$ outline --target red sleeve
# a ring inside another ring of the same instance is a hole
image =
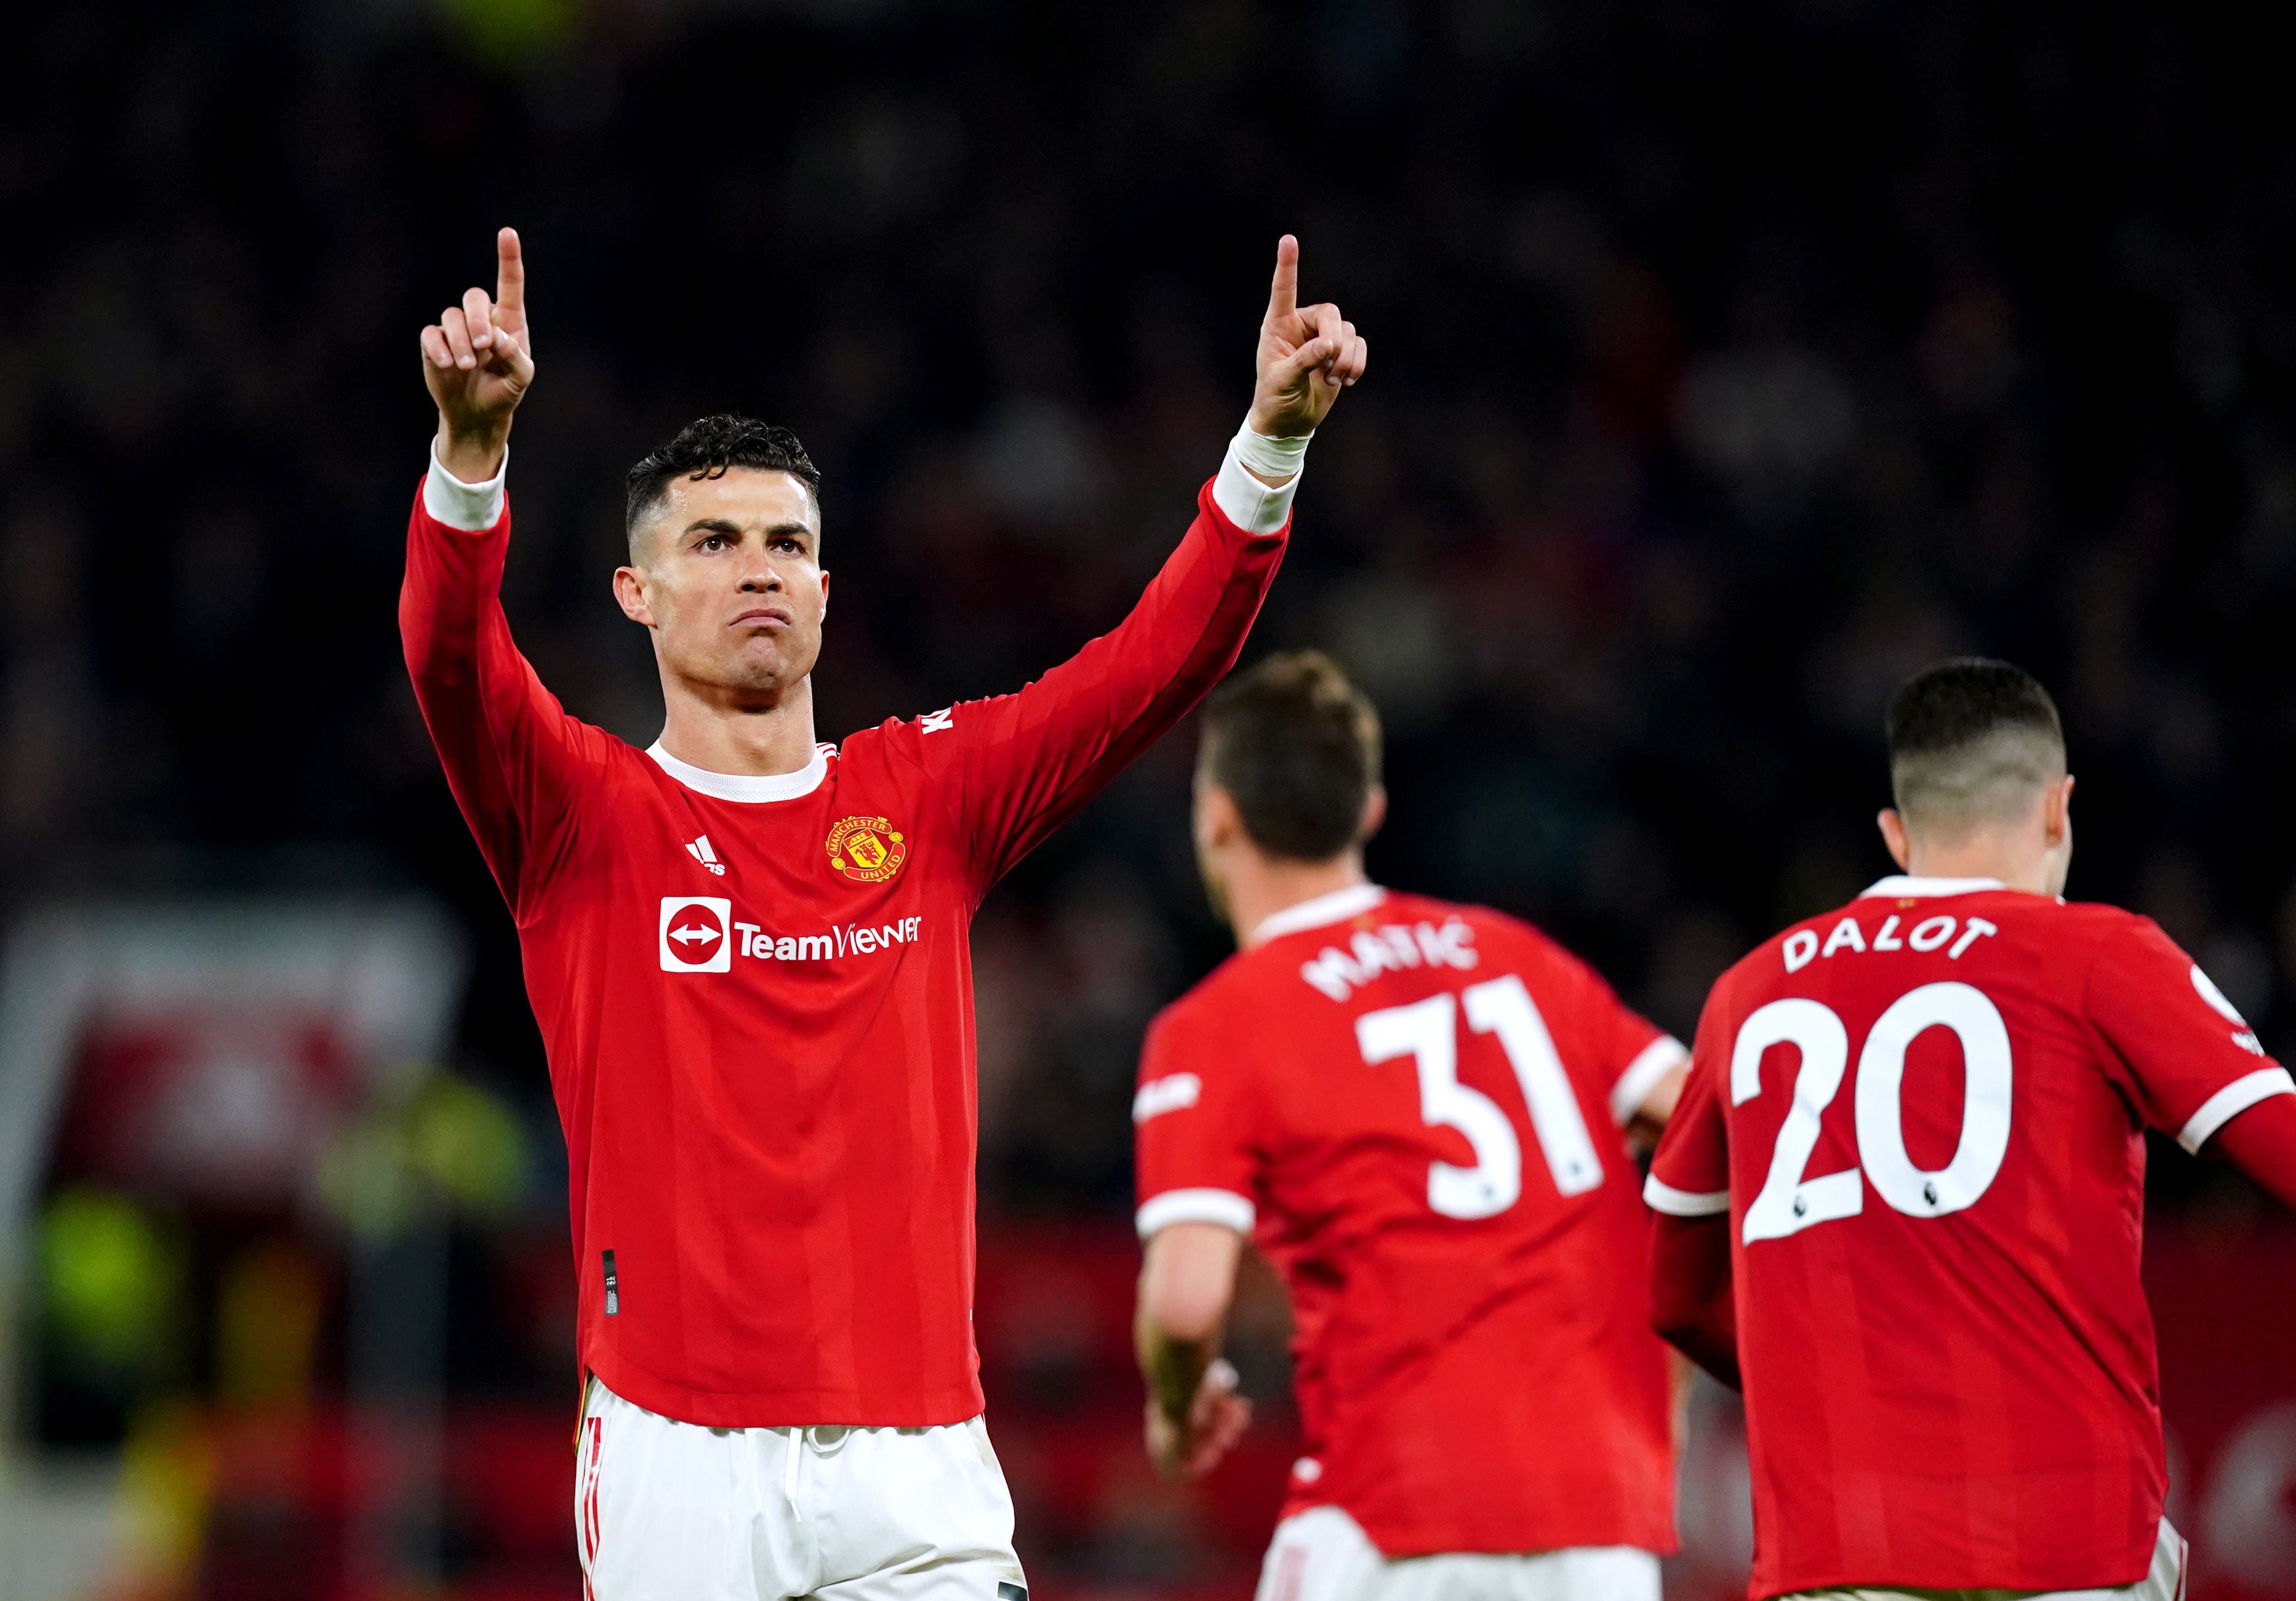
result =
[[[1734,1390],[1742,1389],[1735,1342],[1733,1259],[1727,1215],[1691,1218],[1660,1214],[1653,1221],[1651,1263],[1652,1325],[1655,1332],[1719,1382]]]
[[[955,806],[981,892],[1084,805],[1128,764],[1183,718],[1233,666],[1280,562],[1289,529],[1265,536],[1246,535],[1216,508],[1208,482],[1199,495],[1199,513],[1180,544],[1125,621],[1017,694],[957,705],[919,721],[919,759],[955,777]]]
[[[1692,1064],[1680,1100],[1654,1154],[1644,1196],[1654,1211],[1682,1218],[1702,1218],[1728,1212],[1730,1205],[1730,1180],[1726,1129],[1719,1088],[1728,1071],[1728,1031],[1718,1000],[1710,998],[1701,1020]]]
[[[2121,1087],[2148,1121],[2194,1153],[2236,1114],[2270,1096],[2296,1093],[2296,1080],[2267,1056],[2255,1033],[2201,968],[2150,919],[2134,918],[2108,936],[2098,951],[2087,981],[2087,1012],[2125,1071]]]
[[[478,534],[450,528],[429,516],[418,489],[409,527],[406,571],[398,609],[403,646],[417,701],[458,805],[507,901],[523,919],[539,886],[573,843],[579,776],[601,763],[605,735],[566,715],[514,646],[497,596],[511,531],[508,508],[492,529]]]
[[[1689,1054],[1680,1042],[1628,1006],[1595,970],[1575,959],[1582,991],[1579,1011],[1585,1022],[1586,1039],[1614,1122],[1622,1127],[1630,1122],[1661,1080],[1687,1060]]]
[[[1144,1239],[1171,1222],[1216,1221],[1249,1235],[1256,1219],[1259,1162],[1252,1133],[1251,1096],[1243,1069],[1249,1052],[1239,1049],[1234,1030],[1224,1025],[1198,998],[1185,998],[1152,1022],[1144,1042],[1134,1107],[1138,1228]]]

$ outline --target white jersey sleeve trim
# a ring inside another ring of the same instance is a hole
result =
[[[1659,1082],[1689,1057],[1689,1052],[1677,1039],[1664,1035],[1649,1045],[1626,1067],[1611,1091],[1610,1103],[1613,1121],[1622,1128],[1633,1120]]]
[[[1726,1212],[1731,1205],[1729,1190],[1702,1194],[1682,1191],[1667,1185],[1653,1175],[1646,1179],[1644,1193],[1644,1201],[1652,1210],[1677,1217],[1693,1218],[1710,1216]]]
[[[2177,1137],[2180,1145],[2189,1153],[2194,1153],[2226,1122],[2240,1112],[2259,1103],[2277,1095],[2296,1094],[2296,1080],[2285,1068],[2275,1067],[2257,1070],[2230,1083],[2212,1096],[2196,1111]]]
[[[1256,433],[1247,422],[1233,440],[1213,484],[1213,499],[1224,515],[1249,534],[1267,535],[1282,530],[1289,516],[1310,436],[1281,439]],[[1252,476],[1251,468],[1272,476],[1291,475],[1281,487],[1272,488]]]
[[[426,512],[435,521],[467,532],[483,532],[492,529],[501,520],[506,503],[507,448],[501,466],[492,479],[478,484],[466,483],[447,472],[438,460],[433,439],[429,469],[423,482],[422,497]]]
[[[1249,1198],[1227,1190],[1208,1187],[1176,1189],[1156,1195],[1139,1206],[1136,1219],[1137,1232],[1144,1240],[1176,1222],[1202,1222],[1221,1225],[1248,1236],[1256,1221],[1256,1207]]]

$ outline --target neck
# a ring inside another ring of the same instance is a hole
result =
[[[666,721],[660,743],[670,756],[698,768],[729,776],[767,776],[800,771],[813,759],[816,739],[809,676],[777,702],[767,707],[734,706],[707,696],[691,687],[665,681]]]
[[[1359,849],[1324,862],[1306,863],[1267,858],[1248,849],[1239,851],[1225,874],[1231,924],[1240,946],[1250,948],[1256,930],[1268,918],[1292,907],[1341,890],[1367,883]]]
[[[1909,839],[1905,870],[1915,877],[1956,879],[1997,879],[2011,889],[2038,894],[2054,893],[2049,886],[2050,861],[2046,849],[2034,849],[1990,834],[1982,834],[1944,846]]]

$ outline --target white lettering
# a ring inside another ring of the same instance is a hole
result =
[[[1785,969],[1789,973],[1796,972],[1816,958],[1818,948],[1818,937],[1813,930],[1797,930],[1786,938],[1782,948]]]
[[[1480,964],[1480,953],[1473,948],[1473,931],[1464,920],[1455,917],[1447,920],[1439,932],[1438,937],[1444,951],[1444,957],[1454,968],[1470,971]]]
[[[1872,948],[1876,951],[1897,950],[1904,948],[1904,941],[1897,937],[1896,931],[1900,921],[1898,915],[1892,915],[1887,918],[1875,937]]]
[[[1369,932],[1357,932],[1351,940],[1351,948],[1357,962],[1367,980],[1384,971],[1400,971],[1400,965],[1392,956],[1384,943]]]
[[[1839,949],[1846,948],[1862,953],[1866,948],[1859,926],[1853,918],[1843,917],[1828,936],[1819,955],[1828,958]]]
[[[943,710],[924,714],[921,720],[920,734],[926,734],[950,730],[952,724],[954,706]]]
[[[1999,931],[1996,925],[1982,918],[1972,917],[1967,922],[1963,933],[1948,952],[1949,959],[1957,960],[1975,940],[1980,937],[1997,934]]]
[[[1925,920],[1915,926],[1908,936],[1912,948],[1920,952],[1934,951],[1952,937],[1957,920],[1950,915],[1940,915]]]
[[[832,955],[831,936],[826,935],[799,937],[795,942],[797,948],[796,955],[799,959],[827,959]]]
[[[854,930],[851,936],[853,950],[860,954],[868,954],[876,948],[877,941],[875,932],[870,929],[864,927]]]
[[[1200,1099],[1201,1082],[1197,1074],[1183,1072],[1148,1081],[1139,1087],[1133,1104],[1132,1115],[1136,1123],[1141,1123],[1165,1113],[1194,1106]]]
[[[1421,957],[1411,930],[1398,925],[1387,925],[1377,929],[1378,935],[1385,940],[1392,954],[1390,964],[1404,968],[1415,968],[1421,965]]]
[[[779,959],[797,959],[799,941],[791,937],[783,936],[774,941],[773,955]]]
[[[741,954],[745,956],[752,955],[752,937],[760,932],[761,925],[750,923],[736,922],[733,926],[741,932],[740,948]]]

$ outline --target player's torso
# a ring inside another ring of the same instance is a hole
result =
[[[569,1142],[587,1360],[619,1392],[668,1415],[702,1422],[774,1422],[773,1404],[755,1399],[759,1348],[783,1352],[773,1367],[800,1421],[946,1421],[964,1416],[973,1366],[967,1326],[974,1117],[967,931],[972,896],[939,799],[856,739],[808,793],[764,802],[728,799],[688,789],[635,751],[588,800],[569,860],[521,925],[528,975]],[[707,1392],[752,1392],[740,1416],[704,1416]],[[648,1399],[649,1377],[699,1392]]]
[[[1816,1495],[1824,1510],[1773,1508],[1787,1525],[1893,1528],[1879,1488],[1898,1474],[1960,1485],[2062,1483],[2066,1497],[2093,1498],[2101,1462],[2126,1497],[2143,1497],[2146,1454],[2157,1451],[2150,1325],[2137,1277],[2144,1156],[2138,1121],[2110,1074],[2109,1047],[2084,1016],[2084,995],[2104,908],[2073,907],[2038,896],[1991,891],[1937,896],[1871,895],[1773,940],[1721,981],[1702,1042],[1726,1111],[1740,1339],[1760,1493]],[[1995,1498],[2013,1528],[2009,1490],[1958,1490],[1955,1496]]]
[[[1651,1544],[1665,1536],[1662,1463],[1662,1367],[1645,1320],[1644,1227],[1634,1171],[1608,1106],[1609,1083],[1588,1060],[1569,988],[1554,981],[1562,956],[1525,927],[1482,909],[1392,894],[1357,917],[1275,939],[1244,956],[1231,1004],[1248,1014],[1267,1146],[1256,1238],[1286,1277],[1295,1301],[1297,1383],[1310,1447],[1324,1457],[1294,1488],[1295,1503],[1330,1494],[1396,1539],[1447,1525],[1428,1519],[1427,1504],[1444,1503],[1479,1542],[1547,1539]],[[1425,1466],[1443,1454],[1506,1469],[1456,1484]],[[1539,1479],[1567,1442],[1583,1473],[1567,1483]],[[1651,1529],[1615,1505],[1624,1482],[1651,1507]],[[1519,1500],[1537,1501],[1561,1523],[1526,1524]]]

